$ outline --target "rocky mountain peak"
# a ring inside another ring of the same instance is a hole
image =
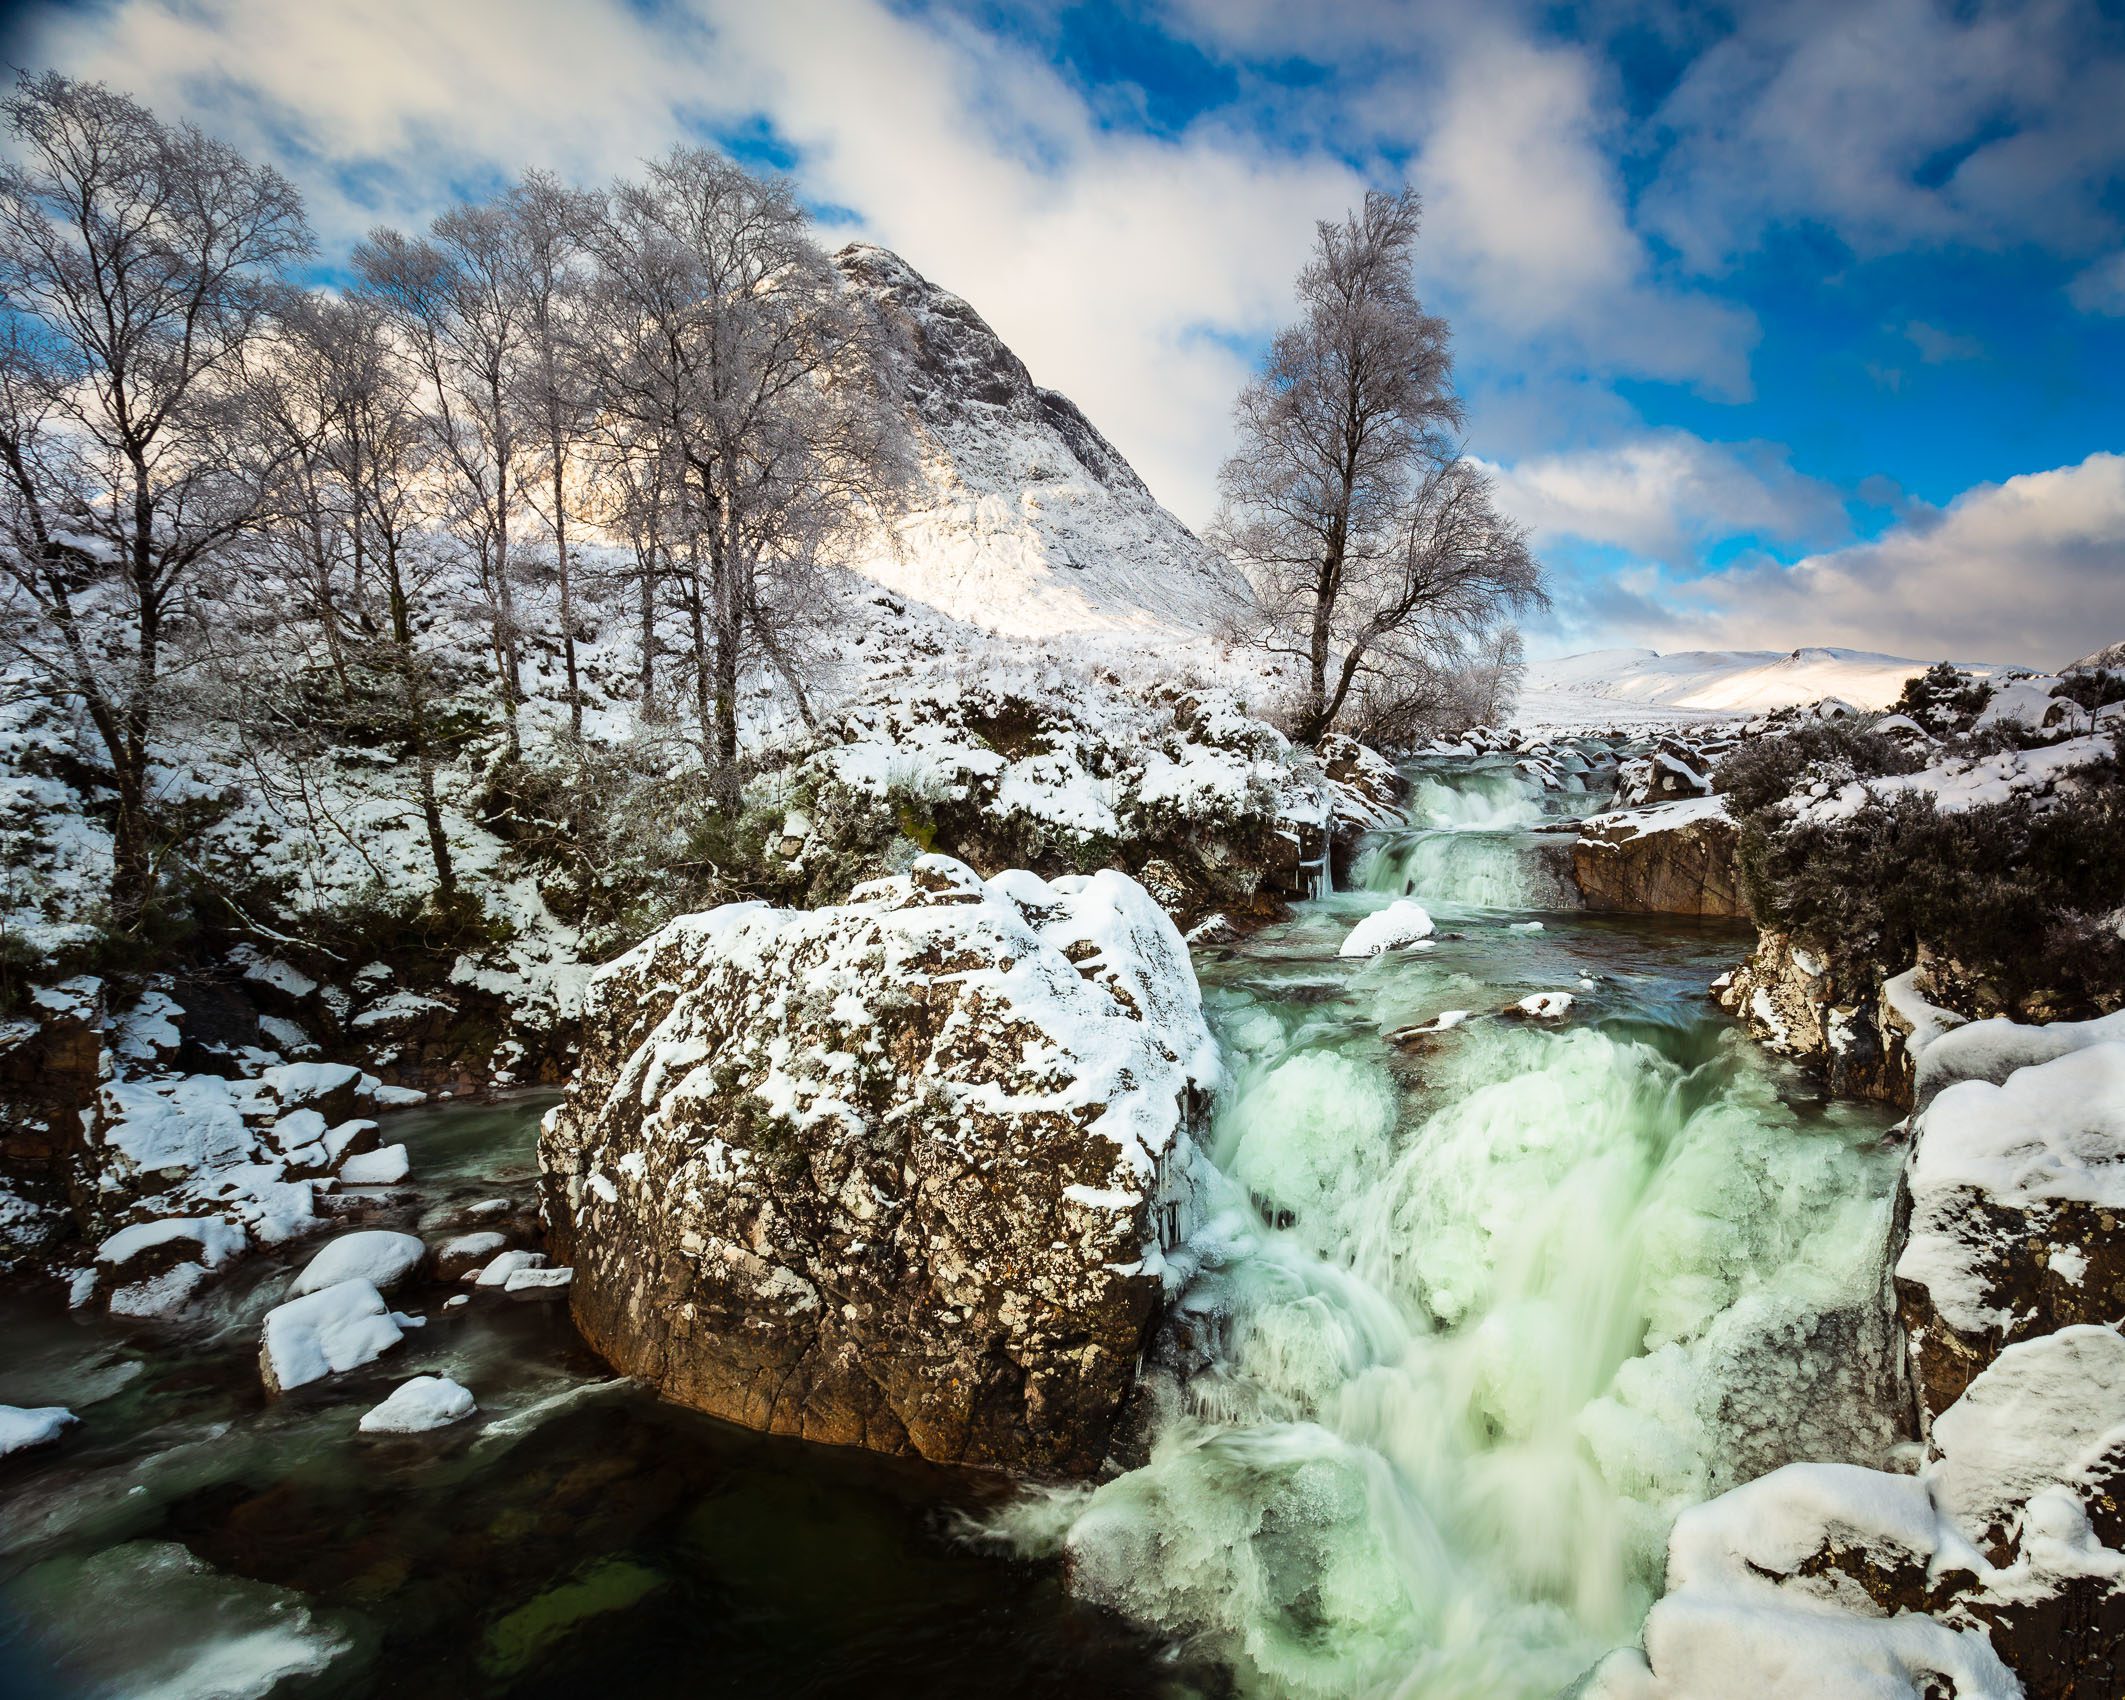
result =
[[[1015,637],[1046,638],[1064,632],[1214,634],[1246,594],[1238,574],[1157,500],[1125,458],[1066,396],[1037,384],[1025,364],[970,303],[929,281],[897,254],[870,243],[852,243],[833,256],[852,293],[875,315],[887,347],[887,361],[916,439],[922,488],[852,565],[861,573],[956,620]]]
[[[1067,396],[1036,384],[1027,366],[968,302],[931,282],[894,252],[860,241],[843,247],[833,258],[853,289],[871,305],[896,347],[903,394],[922,420],[930,425],[967,424],[995,428],[1001,415],[1048,430],[1061,439],[1083,470],[1109,490],[1149,500],[1150,492],[1126,460]]]

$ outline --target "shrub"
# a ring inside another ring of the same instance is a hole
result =
[[[1895,708],[1938,737],[1969,729],[1989,702],[1993,693],[1990,683],[1970,677],[1946,661],[1934,663],[1925,672],[1906,681]]]
[[[2089,729],[2093,729],[2100,709],[2125,700],[2125,675],[2105,668],[2096,668],[2067,674],[2053,689],[2051,696],[2072,702],[2087,715]]]
[[[1715,789],[1729,797],[1730,809],[1739,818],[1764,814],[1818,781],[1834,790],[1851,781],[1915,772],[1922,762],[1889,738],[1853,720],[1840,719],[1808,723],[1785,735],[1755,739],[1741,745],[1720,763],[1714,775]]]
[[[1743,817],[1743,886],[1758,922],[1888,975],[1911,965],[1920,944],[1960,965],[1999,1007],[2048,1019],[2093,1014],[2125,1002],[2125,945],[2111,919],[2125,903],[2125,772],[2115,760],[2087,773],[2080,784],[2047,801],[2018,800],[1945,812],[1924,792],[1908,792],[1841,822],[1787,821],[1773,803]]]

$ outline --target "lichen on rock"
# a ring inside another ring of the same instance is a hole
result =
[[[1718,798],[1699,797],[1594,816],[1583,822],[1573,848],[1573,878],[1588,909],[1598,912],[1746,919],[1748,911],[1737,868],[1738,829]]]
[[[984,880],[961,862],[926,855],[908,873],[861,886],[846,904],[805,912],[742,903],[679,919],[599,973],[591,988],[582,1070],[542,1131],[540,1156],[551,1246],[577,1272],[570,1302],[585,1338],[614,1364],[682,1403],[770,1432],[1031,1473],[1097,1472],[1118,1440],[1140,1353],[1188,1221],[1195,1132],[1220,1070],[1183,942],[1168,917],[1137,883],[1113,871],[1048,881],[1020,871]]]

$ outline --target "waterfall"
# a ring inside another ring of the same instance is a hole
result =
[[[1418,776],[1409,806],[1410,826],[1383,834],[1361,854],[1353,874],[1361,889],[1416,897],[1427,904],[1484,908],[1548,909],[1576,907],[1576,893],[1554,868],[1555,846],[1532,832],[1547,817],[1540,785],[1509,767],[1482,767]]]

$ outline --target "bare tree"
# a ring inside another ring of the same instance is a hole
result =
[[[394,230],[377,230],[354,253],[365,289],[389,314],[422,380],[424,406],[451,492],[450,526],[468,546],[487,606],[490,640],[505,716],[508,757],[515,762],[523,753],[518,715],[525,698],[512,549],[512,525],[522,485],[519,460],[536,428],[525,407],[533,363],[521,228],[506,205],[461,205],[433,221],[429,240],[413,240]]]
[[[260,610],[259,620],[277,631],[321,625],[341,695],[340,723],[371,737],[380,724],[403,749],[441,896],[455,893],[455,873],[439,802],[438,662],[421,635],[450,579],[446,561],[429,536],[426,500],[435,449],[420,397],[421,380],[380,303],[360,294],[349,297],[307,296],[287,307],[254,388],[260,428],[281,440],[283,470],[265,539],[298,595]],[[287,703],[286,681],[268,675],[259,682],[269,700],[262,718],[279,722],[283,740],[320,731],[301,702]]]
[[[1452,385],[1448,326],[1420,305],[1410,268],[1420,215],[1416,195],[1369,192],[1360,212],[1318,226],[1315,250],[1297,283],[1302,317],[1276,337],[1264,368],[1244,386],[1234,411],[1240,444],[1220,472],[1222,503],[1211,539],[1243,568],[1254,594],[1242,635],[1304,665],[1293,735],[1311,744],[1333,727],[1362,683],[1378,701],[1397,673],[1422,692],[1422,674],[1465,642],[1478,641],[1509,610],[1543,601],[1541,577],[1519,530],[1496,513],[1488,483],[1452,438],[1463,414]]]
[[[240,357],[265,315],[273,274],[311,247],[297,192],[286,180],[188,125],[166,126],[133,101],[104,87],[49,74],[21,80],[2,108],[19,157],[0,167],[0,301],[7,324],[0,350],[0,464],[4,462],[6,641],[53,694],[81,702],[110,760],[116,797],[112,907],[117,926],[136,929],[153,898],[157,864],[149,824],[152,745],[172,637],[189,576],[253,521],[269,470],[254,463],[242,425]]]
[[[537,439],[538,464],[526,471],[525,495],[547,524],[554,543],[559,620],[572,738],[582,737],[582,697],[578,668],[575,589],[568,549],[568,460],[590,425],[597,401],[582,359],[582,321],[587,303],[585,267],[587,237],[604,209],[601,197],[565,188],[547,173],[531,172],[511,193],[507,204],[516,229],[528,357],[522,373],[523,401]]]
[[[725,806],[736,802],[739,669],[750,647],[797,681],[794,663],[774,613],[804,599],[799,587],[866,516],[892,501],[906,474],[906,426],[880,391],[873,324],[850,303],[831,261],[806,237],[806,218],[786,181],[753,175],[711,151],[682,147],[650,166],[643,182],[619,186],[595,243],[600,275],[600,332],[595,353],[602,404],[672,456],[677,550],[689,564],[686,594],[699,631],[704,748]]]
[[[595,439],[598,475],[594,482],[598,515],[610,530],[627,538],[633,565],[622,577],[631,580],[637,608],[637,668],[639,713],[644,719],[658,716],[659,587],[671,570],[666,559],[672,457],[661,437],[630,428],[626,421],[607,414]]]
[[[350,494],[334,468],[334,440],[344,428],[338,303],[322,295],[290,289],[277,302],[273,325],[248,360],[247,402],[275,476],[267,488],[256,527],[259,562],[275,578],[274,629],[320,636],[343,704],[355,694],[350,647],[358,636],[352,624],[362,589],[355,575],[357,531]]]

